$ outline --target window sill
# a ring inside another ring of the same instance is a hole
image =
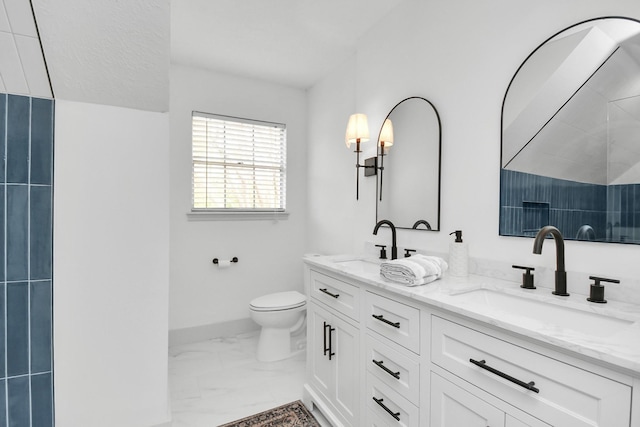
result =
[[[282,212],[245,212],[239,211],[231,212],[209,211],[192,211],[187,213],[187,217],[189,221],[216,221],[221,220],[225,221],[234,220],[286,220],[289,216],[289,212],[286,211]]]

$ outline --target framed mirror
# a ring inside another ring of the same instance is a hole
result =
[[[602,17],[579,23],[555,34],[533,51],[517,70],[506,91],[502,111],[500,210],[500,236],[534,236],[543,225],[555,225],[565,238],[590,241],[640,244],[640,21],[622,17]]]
[[[401,101],[392,108],[385,120],[378,136],[378,166],[383,168],[378,171],[376,220],[388,219],[398,228],[410,229],[420,220],[415,229],[436,231],[440,230],[440,179],[441,157],[441,124],[439,115],[434,105],[423,97],[410,97]],[[390,125],[393,130],[392,146],[387,142],[382,146],[380,141],[388,140],[387,131]]]

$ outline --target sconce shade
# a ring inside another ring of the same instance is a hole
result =
[[[393,125],[390,119],[386,119],[381,130],[380,137],[377,145],[382,146],[384,142],[384,147],[387,148],[392,146],[394,141]]]
[[[368,120],[365,114],[357,113],[359,114],[352,114],[349,119],[346,132],[345,141],[348,148],[350,148],[351,144],[357,142],[365,142],[369,140],[369,133]]]

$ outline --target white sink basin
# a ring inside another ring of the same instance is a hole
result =
[[[379,274],[381,260],[373,259],[352,259],[338,260],[334,261],[342,270],[354,274],[368,273]]]
[[[635,321],[600,312],[592,311],[588,305],[578,307],[570,306],[564,301],[557,303],[551,299],[556,297],[538,299],[533,296],[525,295],[516,295],[495,290],[482,288],[450,295],[453,303],[487,316],[530,328],[558,332],[571,332],[589,336],[608,337],[628,326],[632,325]],[[602,312],[602,307],[597,308]]]

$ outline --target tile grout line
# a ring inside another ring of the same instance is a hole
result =
[[[3,226],[3,237],[4,257],[3,261],[4,273],[4,304],[3,302],[4,316],[4,374],[5,378],[4,382],[5,402],[4,400],[5,412],[5,427],[8,422],[9,413],[8,402],[8,363],[7,358],[8,330],[7,326],[8,318],[7,302],[8,294],[8,286],[6,282],[7,274],[7,215],[8,199],[6,182],[7,178],[7,152],[8,144],[7,140],[8,130],[8,102],[9,96],[5,94],[5,113],[2,119],[5,125],[3,138],[4,150],[4,155],[2,160],[4,164],[4,193],[3,204],[4,214],[2,228]]]
[[[28,351],[27,355],[28,363],[27,369],[28,375],[29,405],[29,425],[33,426],[33,403],[32,394],[33,394],[31,378],[31,360],[32,356],[31,351],[31,297],[31,233],[31,170],[32,128],[33,98],[29,96],[29,119],[27,169],[27,180],[28,184],[27,191],[27,308],[27,345]]]

